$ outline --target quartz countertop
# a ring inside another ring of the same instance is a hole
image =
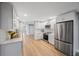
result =
[[[22,38],[17,38],[9,40],[8,40],[1,42],[0,41],[0,45],[5,44],[11,43],[20,42],[22,41]]]

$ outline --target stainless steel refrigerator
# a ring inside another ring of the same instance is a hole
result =
[[[54,35],[55,33],[55,40],[54,43],[56,44],[54,44],[56,48],[65,54],[70,56],[73,55],[73,21],[66,21],[64,22],[59,22],[55,24],[55,28],[54,33],[55,31]]]

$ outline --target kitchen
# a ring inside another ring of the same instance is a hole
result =
[[[44,3],[37,3],[39,2],[35,3],[36,2],[32,3],[28,2],[27,4],[27,2],[23,3],[21,2],[19,3],[15,2],[11,3],[7,2],[6,4],[6,2],[2,2],[2,4],[0,1],[0,7],[1,5],[0,10],[1,15],[0,18],[0,53],[1,51],[0,55],[3,56],[7,56],[5,55],[10,56],[11,54],[11,56],[15,55],[18,56],[22,56],[23,54],[23,46],[28,46],[25,49],[28,53],[27,55],[31,55],[32,53],[30,52],[32,48],[33,48],[36,49],[33,47],[32,47],[33,45],[28,43],[32,43],[34,42],[36,48],[37,47],[40,49],[37,50],[42,49],[44,50],[41,50],[45,53],[42,53],[45,55],[54,55],[54,54],[56,51],[51,52],[50,49],[48,50],[46,48],[47,52],[43,51],[45,50],[41,44],[44,44],[45,42],[45,47],[47,43],[47,45],[51,45],[48,47],[52,46],[53,47],[54,45],[54,50],[56,47],[57,51],[63,52],[61,53],[64,53],[62,54],[58,52],[58,55],[63,55],[64,54],[69,56],[75,56],[79,54],[79,36],[78,38],[79,32],[79,25],[78,27],[79,23],[79,11],[78,13],[79,8],[77,7],[79,7],[79,3],[58,3],[52,2],[47,3],[43,2]],[[40,52],[37,54],[40,55],[43,55],[41,54],[40,53]],[[30,38],[31,38],[32,38],[32,42],[31,42]],[[36,52],[36,53],[39,51],[36,50],[35,50]],[[31,37],[29,38],[26,37],[29,36]],[[41,40],[43,43],[40,43]],[[37,45],[35,42],[38,42]],[[32,46],[30,48],[29,45],[30,45]],[[25,44],[23,43],[25,40]],[[38,47],[39,45],[42,47]],[[38,55],[36,54],[34,54],[34,55]],[[27,44],[26,42],[27,39]],[[32,52],[34,52],[33,50]],[[24,53],[26,53],[25,51]],[[31,49],[28,49],[29,48]],[[49,53],[50,52],[52,53]],[[46,54],[47,53],[49,54]]]

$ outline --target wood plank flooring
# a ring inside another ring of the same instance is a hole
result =
[[[29,37],[25,37],[27,38],[23,40],[23,56],[64,56],[64,54],[54,48],[54,46],[45,41],[41,40],[35,40],[32,38],[28,36]]]

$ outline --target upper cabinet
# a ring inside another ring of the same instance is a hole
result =
[[[13,21],[13,6],[9,3],[7,2],[4,2],[0,3],[1,8],[0,6],[0,20],[1,24],[0,25],[0,29],[7,30],[12,29],[13,25],[12,27]]]
[[[38,30],[44,29],[44,24],[38,21],[39,22],[35,22],[35,29]]]
[[[21,21],[17,18],[17,14],[15,8],[13,8],[13,29],[19,29],[19,21]]]
[[[56,18],[56,22],[61,22],[65,21],[74,20],[75,18],[75,12],[68,12],[60,15]]]

